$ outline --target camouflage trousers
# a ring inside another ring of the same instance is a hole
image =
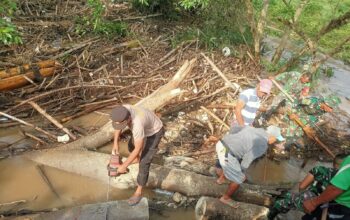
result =
[[[280,213],[285,213],[292,209],[298,210],[303,212],[304,211],[303,206],[303,202],[311,198],[316,197],[316,194],[311,191],[306,191],[298,193],[288,192],[283,195],[282,198],[278,198],[274,203],[272,208],[275,212]]]

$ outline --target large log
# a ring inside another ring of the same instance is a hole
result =
[[[189,171],[208,176],[211,176],[211,173],[209,171],[212,166],[209,164],[204,164],[204,163],[200,161],[190,157],[180,156],[172,156],[170,157],[166,157],[164,160],[164,164],[162,164],[166,167],[178,168]]]
[[[103,203],[93,204],[84,205],[52,212],[32,215],[30,217],[24,216],[18,217],[13,219],[20,220],[24,220],[28,219],[35,220],[73,220],[112,220],[116,219],[121,220],[149,220],[149,210],[147,198],[143,198],[137,205],[133,206],[128,205],[127,201],[115,201]]]
[[[263,220],[267,219],[268,208],[256,205],[239,202],[235,202],[232,204],[234,207],[229,206],[222,203],[218,199],[207,197],[201,197],[198,201],[195,208],[196,219],[199,220],[245,220],[249,219],[254,220]]]
[[[99,180],[103,182],[108,183],[107,171],[106,167],[111,155],[79,149],[73,150],[67,150],[63,147],[60,148],[40,151],[30,152],[23,155],[25,157],[38,163]],[[184,170],[169,168],[154,164],[152,164],[149,177],[148,186],[152,188],[159,188],[170,191],[177,192],[189,196],[205,196],[220,197],[225,191],[228,185],[219,185],[215,183],[215,178],[198,174]],[[238,191],[234,196],[235,200],[261,205],[268,206],[272,203],[270,196],[265,195],[265,191],[263,187],[251,187],[247,184],[242,184]],[[111,178],[111,186],[119,188],[131,188],[136,186],[136,179],[138,171],[138,164],[129,165],[129,173],[121,175],[115,178]]]
[[[26,77],[32,80],[36,77],[35,76],[34,72],[31,71],[21,75],[18,75],[0,80],[0,91],[5,91],[17,88],[19,88],[27,84],[29,84],[29,81],[24,77]],[[40,69],[39,71],[41,76],[44,77],[50,76],[54,74],[55,70],[55,67],[50,67],[48,68]]]
[[[145,98],[140,101],[135,105],[141,106],[154,111],[162,107],[169,101],[175,97],[181,94],[181,90],[177,88],[180,84],[190,72],[196,61],[195,58],[190,61],[185,61],[181,67],[170,81]],[[79,149],[85,148],[90,149],[94,149],[107,143],[112,139],[115,131],[112,126],[110,121],[103,126],[94,134],[87,136],[83,137],[78,140],[65,145],[66,149]]]

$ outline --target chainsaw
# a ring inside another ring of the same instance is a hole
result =
[[[110,186],[110,181],[111,177],[113,177],[115,178],[122,174],[123,173],[118,173],[118,167],[123,164],[122,163],[121,158],[118,153],[118,155],[111,154],[111,156],[108,166],[107,164],[107,169],[109,178],[108,183],[107,200],[108,202],[109,198]],[[127,172],[128,174],[129,170],[127,167]]]

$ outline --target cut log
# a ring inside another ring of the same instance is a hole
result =
[[[142,106],[153,111],[164,106],[168,101],[181,94],[182,92],[178,87],[180,84],[190,72],[196,61],[195,58],[190,61],[185,61],[185,62],[170,81],[145,98],[140,101],[135,105]],[[81,148],[94,149],[107,143],[112,139],[115,131],[112,126],[110,121],[98,130],[96,133],[89,136],[83,137],[78,140],[65,145],[65,149],[77,149]]]
[[[134,206],[130,206],[126,201],[115,201],[103,203],[93,204],[84,205],[52,212],[32,215],[28,218],[27,216],[22,216],[13,219],[20,220],[30,219],[33,220],[43,220],[41,219],[50,220],[58,220],[56,219],[65,220],[73,220],[71,219],[80,220],[112,220],[116,219],[121,220],[149,220],[149,210],[147,198],[143,198],[138,204]]]
[[[0,91],[5,91],[21,87],[28,84],[29,83],[28,81],[24,76],[28,77],[29,79],[33,79],[36,77],[34,72],[28,72],[28,73],[21,75],[19,75],[3,79],[0,80]],[[44,77],[50,76],[54,74],[55,70],[55,67],[50,67],[48,68],[40,69],[39,71],[41,76]]]
[[[256,205],[239,202],[234,202],[233,207],[226,205],[222,204],[218,199],[207,197],[201,197],[198,201],[196,205],[195,210],[196,219],[199,220],[244,220],[248,219],[257,220],[263,220],[267,219],[268,208]]]
[[[29,152],[23,156],[27,158],[42,164],[102,181],[108,183],[109,178],[107,174],[107,166],[110,156],[106,154],[79,149],[73,150],[67,150],[63,147],[59,147],[61,148]],[[159,188],[170,191],[178,192],[187,196],[206,196],[219,197],[225,192],[227,185],[219,185],[215,183],[216,179],[213,177],[206,176],[183,170],[167,168],[163,166],[152,164],[148,182],[148,186],[152,188]],[[266,195],[263,187],[251,187],[247,184],[242,184],[238,191],[234,196],[236,200],[260,205],[269,206],[271,203],[271,197]],[[129,165],[129,173],[121,175],[116,178],[111,178],[111,186],[119,188],[131,188],[136,186],[136,179],[138,172],[138,164]]]
[[[42,61],[35,64],[26,64],[22,66],[18,67],[11,68],[7,70],[4,70],[0,71],[0,79],[2,79],[10,77],[28,72],[28,70],[32,70],[36,68],[41,69],[50,67],[54,67],[56,64],[54,60],[45,60],[47,61]]]

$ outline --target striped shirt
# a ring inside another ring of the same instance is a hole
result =
[[[244,108],[242,109],[241,113],[243,117],[245,125],[252,125],[255,119],[258,108],[259,110],[260,104],[260,100],[257,94],[256,88],[250,88],[252,89],[247,89],[241,92],[239,96],[239,100],[243,101],[245,104]]]

